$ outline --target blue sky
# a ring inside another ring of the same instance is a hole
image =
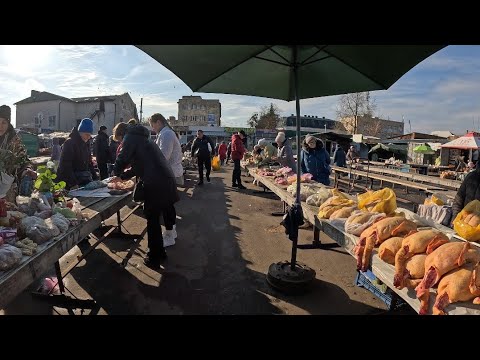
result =
[[[0,103],[11,106],[15,124],[15,110],[14,103],[29,96],[31,90],[46,91],[67,97],[120,94],[128,91],[139,109],[142,96],[144,117],[156,112],[177,117],[177,100],[183,96],[195,94],[171,72],[134,46],[47,46],[43,45],[21,46],[0,46]],[[394,84],[389,90],[372,92],[377,104],[377,115],[399,121],[404,117],[406,122],[405,131],[409,132],[408,119],[413,131],[428,132],[435,130],[448,130],[461,135],[468,129],[480,129],[480,45],[464,46],[450,45],[419,64]],[[221,99],[222,107],[222,126],[245,126],[250,116],[262,106],[273,102],[280,108],[282,115],[289,115],[295,112],[295,103],[269,99],[244,96],[197,93],[205,98]],[[301,100],[301,113],[336,119],[337,96]]]

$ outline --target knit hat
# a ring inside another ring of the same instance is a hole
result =
[[[93,132],[93,122],[92,120],[88,118],[83,118],[78,126],[78,132],[88,133],[92,134]]]
[[[308,134],[305,139],[305,141],[307,144],[313,141],[314,140],[316,141],[315,137],[309,134]]]
[[[99,129],[100,131],[107,130],[107,127],[103,125],[102,126],[101,125]]]
[[[10,107],[6,105],[2,105],[1,107],[0,105],[0,118],[3,118],[6,119],[9,123],[11,119],[11,109]]]
[[[285,133],[283,132],[279,132],[276,137],[275,140],[275,142],[279,143],[283,143],[285,141],[286,137]]]
[[[268,140],[264,138],[258,140],[258,144],[260,147],[264,147],[264,146],[268,145]]]

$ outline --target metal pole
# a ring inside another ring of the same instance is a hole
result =
[[[143,98],[141,98],[140,113],[140,123],[142,123],[143,117]]]
[[[300,192],[301,157],[301,135],[300,112],[300,106],[298,88],[298,66],[297,59],[298,55],[297,53],[298,49],[296,45],[293,48],[293,60],[294,82],[295,93],[296,107],[296,128],[297,138],[296,136],[297,144],[297,172],[296,201],[295,205],[301,207]],[[298,238],[294,238],[292,242],[291,269],[295,271]]]

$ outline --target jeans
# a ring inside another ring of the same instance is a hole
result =
[[[233,160],[234,166],[234,168],[232,174],[232,183],[233,185],[238,184],[236,185],[241,185],[241,176],[240,159],[236,160]]]
[[[200,158],[199,156],[198,161],[198,165],[199,177],[200,181],[203,181],[203,168],[205,164],[206,172],[206,176],[208,177],[210,176],[211,168],[211,159],[210,157],[206,158]]]

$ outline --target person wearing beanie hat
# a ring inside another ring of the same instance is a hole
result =
[[[303,148],[301,151],[301,166],[302,174],[310,173],[312,175],[312,179],[323,184],[328,186],[330,183],[330,156],[324,148],[323,142],[319,139],[311,135],[307,135],[303,143]]]
[[[0,108],[0,149],[7,149],[9,145],[14,139],[16,137],[18,138],[13,127],[10,122],[11,120],[11,111],[10,107],[6,105],[2,105]]]
[[[79,133],[90,134],[90,138],[93,133],[94,129],[93,128],[93,122],[92,120],[88,118],[83,118],[85,119],[82,119],[78,126],[78,131]]]
[[[275,155],[276,157],[277,150],[272,144],[271,142],[264,138],[263,138],[258,141],[258,146],[259,146],[263,149],[264,161],[265,161],[269,162]]]
[[[107,133],[107,126],[102,125],[99,130],[97,135],[94,141],[94,154],[96,158],[97,166],[99,170],[100,174],[100,179],[103,180],[108,178],[108,168],[107,164],[110,160],[110,156],[109,141]]]
[[[84,118],[77,127],[73,128],[68,139],[63,144],[57,172],[57,180],[66,182],[66,189],[74,189],[85,185],[94,180],[99,179],[94,168],[91,154],[90,143],[91,136],[93,132],[93,121],[88,118]]]
[[[289,139],[286,139],[286,136],[284,132],[279,132],[276,137],[275,141],[278,145],[277,153],[277,157],[276,159],[282,166],[287,167],[291,167],[292,171],[296,173],[296,163],[293,154],[292,148]]]
[[[11,152],[14,156],[15,160],[15,164],[10,170],[8,175],[14,176],[14,181],[4,196],[10,202],[15,202],[15,198],[18,194],[18,190],[21,186],[22,181],[25,176],[29,161],[28,158],[26,149],[21,139],[17,134],[11,123],[11,111],[10,107],[6,105],[2,105],[0,108],[0,150],[5,150]],[[0,175],[0,183],[2,183],[2,178]]]

